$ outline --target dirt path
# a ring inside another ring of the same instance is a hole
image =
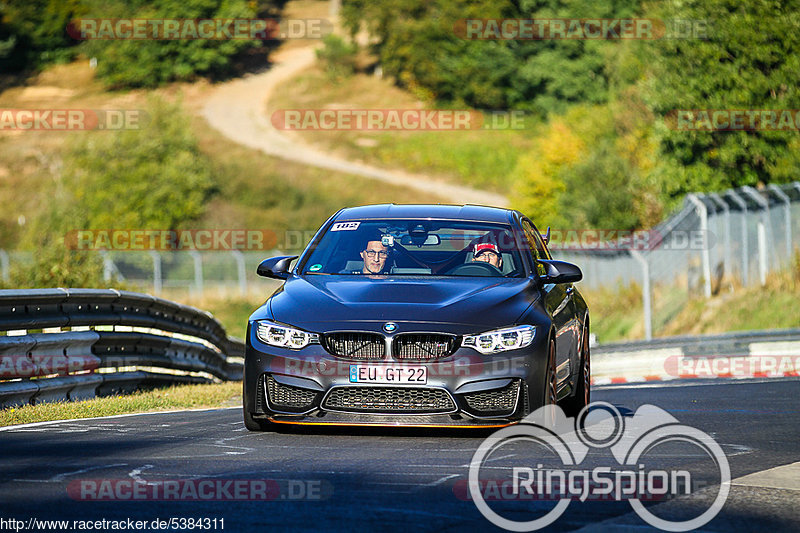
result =
[[[310,165],[360,176],[414,189],[435,195],[448,202],[459,204],[472,203],[486,205],[507,206],[507,199],[501,195],[434,180],[426,176],[387,170],[365,164],[354,162],[326,153],[304,143],[289,138],[273,127],[266,115],[267,103],[272,93],[280,83],[312,65],[315,60],[314,48],[309,47],[284,50],[274,55],[272,68],[266,72],[249,76],[220,85],[213,90],[202,108],[202,114],[213,127],[232,140],[270,155]]]

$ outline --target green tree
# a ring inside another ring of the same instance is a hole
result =
[[[663,217],[663,207],[659,197],[659,183],[654,177],[656,147],[651,126],[652,117],[639,99],[635,98],[635,90],[629,90],[620,101],[600,106],[574,105],[563,115],[552,117],[548,126],[537,138],[535,150],[521,158],[514,176],[516,183],[515,205],[544,225],[551,225],[558,228],[591,228],[629,230],[653,225]]]
[[[707,21],[709,37],[705,39],[677,39],[657,41],[642,47],[643,63],[649,66],[642,86],[645,101],[659,119],[657,132],[663,161],[664,191],[672,199],[689,192],[719,190],[731,187],[788,181],[796,178],[800,169],[800,157],[798,153],[797,131],[764,131],[706,132],[675,129],[668,117],[677,110],[740,109],[773,110],[800,108],[800,90],[797,83],[797,74],[800,69],[800,3],[795,0],[696,0],[685,2],[663,2],[654,14],[662,18]]]
[[[170,81],[191,80],[199,76],[225,76],[235,71],[236,63],[232,59],[247,50],[258,46],[262,42],[252,39],[225,39],[133,40],[129,39],[109,40],[98,39],[86,42],[84,52],[98,60],[97,74],[111,87],[154,87]],[[87,0],[92,3],[87,17],[151,19],[216,19],[255,18],[259,13],[258,4],[244,0],[150,0],[130,3],[112,3]]]
[[[74,56],[77,42],[71,39],[65,30],[72,19],[82,14],[85,10],[80,0],[18,0],[0,2],[0,72],[17,71],[34,67],[52,61],[67,60]]]
[[[76,220],[81,220],[86,228],[142,228],[175,229],[183,222],[199,217],[203,212],[205,203],[216,189],[207,158],[201,153],[189,124],[190,120],[182,111],[180,105],[153,98],[148,107],[149,122],[139,130],[131,129],[116,133],[98,132],[74,146],[65,162],[65,181],[73,192],[80,214]]]
[[[206,204],[217,189],[206,157],[201,153],[186,116],[178,104],[152,98],[147,109],[150,120],[141,130],[128,130],[115,133],[107,130],[88,133],[84,139],[73,141],[64,158],[63,172],[56,181],[50,206],[28,224],[21,244],[23,249],[34,250],[34,264],[12,272],[12,287],[104,286],[102,279],[102,261],[98,253],[72,250],[66,237],[76,230],[91,229],[180,229],[203,214]]]
[[[398,1],[352,0],[345,3],[343,13],[346,23],[353,33],[364,26],[376,40],[374,47],[386,72],[395,77],[399,84],[422,94],[427,93],[440,102],[462,104],[485,109],[503,109],[514,108],[535,110],[543,116],[553,112],[562,112],[572,103],[603,103],[609,100],[615,50],[620,45],[619,41],[558,39],[533,41],[513,40],[467,40],[455,28],[466,19],[529,18],[541,19],[564,18],[614,18],[635,16],[639,9],[639,1],[600,3],[587,0],[470,1],[466,0],[406,0]]]
[[[610,38],[606,39],[550,39],[512,43],[518,67],[516,85],[522,88],[509,103],[515,107],[533,109],[544,115],[554,112],[563,113],[570,104],[601,104],[609,101],[613,74],[612,63],[625,44],[621,40]],[[590,0],[524,0],[520,3],[523,17],[537,19],[612,19],[636,17],[640,13],[639,0],[631,1],[616,0],[609,2],[598,2]]]

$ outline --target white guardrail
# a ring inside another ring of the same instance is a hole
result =
[[[593,383],[597,385],[620,383],[692,378],[797,377],[800,373],[800,329],[738,332],[714,335],[670,337],[651,340],[601,345],[592,348],[592,369]]]
[[[241,379],[244,345],[240,340],[229,338],[217,320],[208,312],[144,294],[108,289],[34,289],[30,290],[0,290],[0,330],[6,333],[0,337],[0,407],[4,407],[52,401],[84,399],[173,383],[200,383]]]

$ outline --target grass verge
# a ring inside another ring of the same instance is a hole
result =
[[[179,385],[121,396],[111,396],[76,402],[65,402],[47,403],[0,410],[0,426],[5,426],[46,421],[87,418],[134,413],[153,412],[180,409],[216,408],[237,406],[241,403],[241,382],[225,382],[220,384]]]

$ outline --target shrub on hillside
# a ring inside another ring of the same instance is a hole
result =
[[[333,79],[338,79],[354,74],[356,64],[355,57],[357,47],[353,44],[345,42],[342,38],[336,35],[330,34],[323,38],[324,47],[316,51],[317,57],[322,63],[328,75]]]
[[[42,287],[73,286],[104,287],[102,259],[97,252],[71,250],[64,238],[78,229],[177,229],[203,214],[206,203],[217,189],[207,159],[200,151],[187,117],[178,104],[152,99],[147,108],[150,120],[142,129],[117,132],[105,131],[91,132],[68,147],[63,163],[63,167],[46,208],[27,225],[21,248],[35,251],[33,263],[12,273],[12,286],[21,287],[37,286]]]
[[[166,40],[136,39],[105,40],[99,39],[86,42],[85,49],[87,55],[98,58],[97,74],[111,87],[153,87],[171,81],[191,80],[201,75],[220,76],[232,73],[234,66],[232,58],[244,51],[259,45],[261,41],[253,39],[188,39]],[[244,0],[229,0],[222,2],[218,0],[159,0],[139,3],[134,9],[128,4],[110,4],[106,2],[91,8],[87,18],[175,19],[252,19],[258,16],[257,3]]]

